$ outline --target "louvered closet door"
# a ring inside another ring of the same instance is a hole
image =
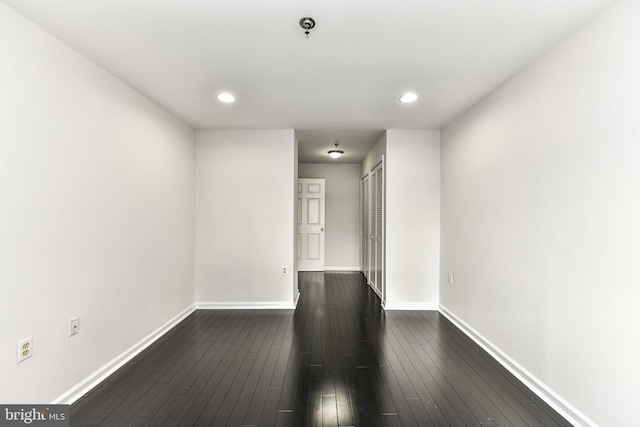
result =
[[[367,279],[369,278],[369,254],[370,250],[369,235],[369,200],[368,187],[369,179],[366,175],[361,181],[361,270]]]
[[[376,182],[374,174],[370,171],[369,178],[369,210],[369,226],[368,230],[369,238],[369,283],[375,290],[377,281],[376,270],[375,241],[376,213],[377,208],[376,203]]]
[[[382,297],[384,277],[383,271],[384,269],[384,180],[382,163],[374,169],[373,178],[375,181],[375,224],[373,236],[375,257],[375,288],[380,296]]]
[[[362,270],[367,279],[368,283],[384,302],[384,204],[384,185],[383,162],[381,160],[361,181],[361,250]]]

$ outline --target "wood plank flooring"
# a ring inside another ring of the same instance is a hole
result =
[[[198,310],[71,407],[71,426],[364,426],[571,426],[566,421],[436,311],[383,312],[377,297],[368,287],[359,273],[340,272],[336,273],[300,273],[301,298],[296,310]]]

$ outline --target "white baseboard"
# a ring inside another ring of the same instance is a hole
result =
[[[384,310],[410,310],[431,311],[438,310],[438,303],[436,302],[390,302],[387,300],[384,305]]]
[[[358,272],[360,271],[360,267],[358,266],[325,266],[325,271],[347,271]]]
[[[298,291],[296,296],[294,304],[294,308],[298,308],[297,307],[300,297],[300,292]]]
[[[597,427],[597,424],[591,420],[548,387],[541,381],[496,346],[482,335],[443,306],[440,305],[440,312],[457,327],[493,357],[497,361],[523,383],[533,392],[537,395],[572,424],[576,426],[592,426]]]
[[[188,316],[194,312],[196,308],[194,304],[187,308],[141,340],[133,346],[91,374],[79,383],[52,401],[51,404],[72,404],[99,384],[121,367],[132,359],[137,355],[156,341]]]
[[[262,310],[267,309],[295,309],[295,305],[297,303],[297,299],[295,304],[292,302],[281,301],[271,302],[196,302],[195,306],[196,309],[211,310],[244,309],[258,309]]]

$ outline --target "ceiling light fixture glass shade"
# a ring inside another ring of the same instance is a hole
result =
[[[232,94],[227,92],[222,92],[224,93],[220,93],[217,97],[221,102],[227,103],[231,103],[235,102],[235,98]]]
[[[328,153],[332,158],[336,159],[340,157],[344,154],[344,151],[338,149],[338,143],[335,143],[335,149],[328,151]]]
[[[409,92],[407,93],[406,93],[400,97],[400,101],[403,103],[410,103],[415,102],[418,98],[418,97],[415,93]]]

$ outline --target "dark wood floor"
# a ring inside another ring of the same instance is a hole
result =
[[[295,427],[318,426],[545,426],[570,425],[436,311],[384,312],[359,273],[300,273],[301,298],[297,310],[255,310],[197,311],[71,407],[71,426],[290,426]]]

